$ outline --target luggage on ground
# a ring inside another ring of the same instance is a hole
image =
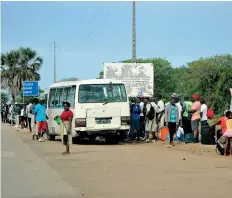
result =
[[[204,144],[210,145],[214,145],[216,144],[215,139],[215,134],[211,127],[207,125],[202,125],[201,128],[201,143]]]
[[[187,145],[187,143],[191,143],[195,142],[195,139],[193,133],[188,133],[187,135],[186,133],[184,140]]]
[[[216,146],[216,152],[221,155],[224,155],[224,146],[226,142],[226,138],[224,136],[220,136],[222,137],[217,141]],[[227,154],[229,154],[229,149],[227,149]],[[230,147],[230,146],[231,145],[227,146]]]

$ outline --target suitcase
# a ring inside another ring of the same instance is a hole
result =
[[[214,132],[210,126],[204,125],[206,126],[202,126],[201,129],[201,143],[203,144],[210,145],[214,145],[216,144],[215,140],[215,136]]]

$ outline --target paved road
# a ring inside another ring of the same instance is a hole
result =
[[[123,144],[119,145],[72,145],[70,156],[61,156],[64,148],[60,141],[44,142],[32,141],[28,131],[24,130],[16,130],[11,128],[7,125],[3,125],[2,132],[2,197],[23,197],[28,198],[39,197],[76,198],[80,197],[85,198],[152,198],[156,197],[169,198],[186,198],[190,197],[207,198],[231,198],[232,178],[232,157],[223,157],[216,154],[214,150],[210,147],[199,145],[178,145],[172,148],[165,147],[165,143],[137,144],[127,145]]]
[[[2,136],[1,134],[2,147],[1,154],[2,160],[1,164],[2,168],[2,197],[5,198],[31,198],[35,197],[42,198],[75,198],[80,197],[76,191],[65,181],[61,177],[58,172],[53,169],[42,159],[38,157],[34,151],[32,151],[28,145],[22,141],[20,137],[11,128],[4,124],[2,126]]]

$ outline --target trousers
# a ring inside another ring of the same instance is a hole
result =
[[[140,120],[138,119],[132,119],[131,122],[131,136],[133,140],[134,138],[134,130],[136,129],[137,138],[140,138]]]

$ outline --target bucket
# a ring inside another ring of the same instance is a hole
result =
[[[160,131],[160,139],[163,141],[167,140],[166,139],[167,134],[169,133],[169,129],[166,127],[164,127],[160,129],[161,133]]]
[[[59,126],[60,124],[60,116],[56,116],[54,119]]]

